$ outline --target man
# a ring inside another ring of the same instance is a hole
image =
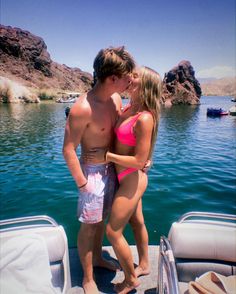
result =
[[[108,48],[100,51],[94,61],[94,72],[97,80],[95,86],[75,103],[71,110],[66,124],[63,151],[64,157],[67,163],[69,169],[79,189],[78,212],[78,218],[81,223],[80,229],[78,235],[78,249],[81,262],[84,273],[83,282],[83,286],[85,294],[92,294],[99,293],[95,282],[93,278],[93,266],[101,266],[112,270],[116,270],[115,265],[108,261],[102,258],[102,244],[104,228],[104,221],[110,211],[115,190],[116,184],[116,176],[113,164],[99,163],[101,164],[88,165],[83,159],[79,160],[76,153],[77,146],[81,144],[81,158],[83,158],[83,153],[87,152],[93,148],[105,148],[110,150],[114,141],[114,127],[121,110],[122,103],[119,94],[126,90],[131,80],[130,76],[135,66],[134,60],[126,50],[122,47],[116,48]]]

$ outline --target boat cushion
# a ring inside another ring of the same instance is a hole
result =
[[[0,292],[12,294],[15,293],[23,293],[27,294],[34,293],[46,293],[50,294],[61,293],[60,288],[55,288],[51,281],[52,277],[51,269],[48,261],[49,259],[46,243],[44,238],[38,234],[33,233],[25,235],[24,234],[15,236],[2,243],[1,244],[0,256],[1,260],[1,273]]]
[[[182,282],[187,282],[196,280],[195,279],[195,278],[200,276],[206,272],[211,271],[227,276],[233,275],[233,269],[232,265],[228,264],[214,262],[210,261],[211,262],[203,261],[197,261],[195,260],[189,261],[178,259],[176,259],[176,267],[178,275],[178,280]]]
[[[5,242],[9,239],[16,236],[20,236],[27,235],[33,233],[38,234],[44,237],[47,246],[50,263],[56,262],[62,260],[65,253],[65,241],[63,238],[63,233],[61,230],[60,226],[58,227],[42,227],[25,229],[21,229],[13,231],[1,233],[0,238],[0,243]]]
[[[234,223],[210,221],[187,221],[180,223],[173,223],[168,236],[175,257],[178,258],[201,259],[231,262],[236,262],[236,226]]]

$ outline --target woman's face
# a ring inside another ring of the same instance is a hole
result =
[[[139,69],[135,69],[132,74],[131,79],[131,83],[127,91],[131,96],[137,95],[139,91],[141,83],[140,75],[140,71]]]

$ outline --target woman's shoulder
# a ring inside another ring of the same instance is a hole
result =
[[[139,113],[139,118],[138,119],[146,121],[144,120],[153,120],[153,116],[151,112],[146,110],[143,111]]]
[[[136,123],[137,126],[141,125],[146,126],[144,125],[149,125],[153,126],[154,121],[153,116],[151,113],[152,112],[147,111],[143,111],[141,112],[140,112],[137,120]]]

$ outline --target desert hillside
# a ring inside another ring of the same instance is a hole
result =
[[[207,96],[236,96],[236,77],[234,77],[230,78],[214,79],[210,81],[200,81],[202,91],[202,95]]]
[[[63,65],[55,62],[51,60],[49,52],[47,51],[47,47],[43,39],[19,28],[14,28],[7,26],[0,25],[0,76],[7,79],[32,89],[46,89],[50,90],[84,92],[91,88],[92,79],[92,75],[77,68],[71,68],[63,64]]]

